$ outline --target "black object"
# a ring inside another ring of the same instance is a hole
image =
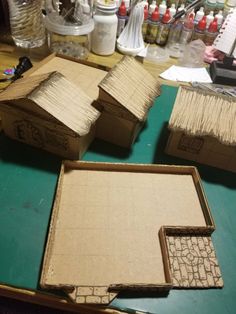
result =
[[[210,75],[213,82],[214,83],[223,85],[227,85],[236,86],[236,66],[233,65],[234,57],[230,55],[231,56],[226,55],[223,60],[224,61],[213,61],[210,65]]]
[[[12,78],[13,82],[14,81],[20,78],[24,72],[25,72],[33,66],[29,58],[24,56],[25,57],[20,57],[19,59],[19,63],[16,67],[15,69],[14,76]]]

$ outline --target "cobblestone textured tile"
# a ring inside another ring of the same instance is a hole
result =
[[[223,287],[223,282],[220,270],[213,245],[212,241],[210,236],[196,236],[174,235],[168,236],[167,234],[166,239],[171,273],[173,278],[173,283],[174,287],[195,288],[200,288]]]
[[[79,286],[75,288],[74,300],[76,303],[93,304],[107,304],[113,300],[116,297],[117,293],[112,293],[108,291],[108,287],[104,286]]]

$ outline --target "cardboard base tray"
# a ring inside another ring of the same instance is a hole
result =
[[[125,289],[167,291],[173,287],[188,288],[199,288],[222,287],[223,283],[210,236],[215,227],[201,184],[196,168],[185,166],[175,166],[132,164],[120,164],[66,161],[62,165],[53,210],[41,278],[41,286],[45,288],[55,288],[64,289],[75,303],[86,303],[107,304],[116,296],[119,291]]]

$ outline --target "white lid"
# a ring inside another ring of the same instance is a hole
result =
[[[207,2],[212,4],[216,4],[216,0],[208,0]]]
[[[184,9],[185,7],[184,3],[183,5],[182,3],[181,6],[177,9],[177,13],[178,12]]]
[[[90,19],[87,23],[80,26],[70,25],[64,25],[57,23],[54,21],[50,19],[50,14],[44,18],[44,21],[46,29],[52,32],[62,35],[84,35],[88,34],[93,31],[94,27],[94,23],[93,19]]]
[[[224,4],[225,2],[225,0],[217,0],[217,3]]]
[[[199,21],[203,18],[204,14],[204,8],[202,7],[196,12],[195,19],[197,21]]]
[[[149,5],[149,14],[152,14],[155,10],[156,6],[157,8],[156,2],[157,1],[153,0],[152,4]]]
[[[208,15],[207,16],[207,17],[212,16],[210,17],[214,17],[214,11],[210,11]]]
[[[166,2],[167,1],[163,0],[161,4],[159,6],[159,12],[161,15],[165,14],[167,7]]]
[[[172,4],[170,8],[169,7],[169,11],[171,16],[172,17],[176,12],[175,4]]]
[[[218,25],[221,25],[223,21],[223,17],[222,12],[220,9],[219,13],[218,13],[214,16],[218,19],[217,20]]]

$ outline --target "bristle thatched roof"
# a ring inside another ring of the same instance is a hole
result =
[[[91,125],[96,121],[100,114],[92,105],[92,100],[77,86],[68,80],[61,74],[57,72],[53,72],[51,73],[43,74],[21,79],[15,82],[7,88],[4,92],[0,94],[0,102],[9,102],[12,106],[17,105],[17,100],[28,99],[32,101],[36,105],[51,116],[55,118],[67,127],[81,136],[89,133]],[[34,114],[34,107],[30,108],[27,110]]]
[[[180,87],[177,95],[172,113],[169,122],[169,129],[183,131],[187,134],[195,136],[212,136],[216,138],[221,142],[228,145],[236,145],[236,102],[234,98],[211,92],[187,87]]]
[[[134,57],[126,56],[116,65],[112,69],[101,82],[98,86],[102,89],[109,95],[130,112],[139,120],[142,121],[146,118],[147,112],[152,105],[154,100],[160,93],[160,85],[157,79],[156,79],[144,68],[140,62],[136,61]]]

